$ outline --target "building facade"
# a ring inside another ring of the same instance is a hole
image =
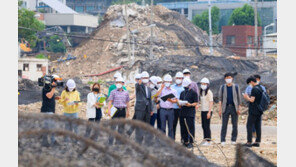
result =
[[[238,25],[236,26],[222,26],[222,34],[223,46],[229,49],[234,53],[240,56],[245,57],[253,56],[255,45],[255,40],[254,36],[255,30],[254,26],[246,25]],[[261,40],[262,31],[262,27],[258,27],[258,48],[260,48],[262,39]]]
[[[97,14],[104,15],[108,8],[111,4],[111,2],[107,0],[67,0],[66,3],[66,5],[74,10],[79,13],[86,13],[94,15],[99,15]]]
[[[218,25],[220,33],[222,29],[222,26],[224,26],[228,25],[228,21],[234,9],[242,7],[246,4],[248,4],[254,7],[255,3],[249,0],[211,0],[211,5],[214,6],[218,7],[220,10],[220,17]],[[162,5],[168,8],[169,9],[174,10],[179,12],[184,11],[185,14],[190,21],[193,19],[196,14],[200,14],[208,10],[209,6],[207,0],[198,0],[200,1],[184,2],[180,2],[162,3],[158,3],[158,5]],[[265,1],[259,1],[257,4],[258,13],[261,19],[262,23],[262,27],[263,27],[272,23],[276,24],[277,12],[277,2],[275,1],[263,2]],[[269,32],[267,33],[276,32],[276,26]]]
[[[29,79],[33,81],[38,81],[38,78],[42,77],[43,75],[48,74],[48,59],[43,59],[24,57],[22,57],[18,59],[18,75],[19,77]]]

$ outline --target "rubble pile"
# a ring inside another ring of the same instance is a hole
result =
[[[104,17],[104,19],[96,31],[91,34],[91,38],[84,41],[70,53],[78,58],[77,59],[55,65],[60,69],[60,73],[64,75],[64,77],[82,76],[88,74],[97,74],[122,65],[129,66],[129,71],[133,71],[137,70],[138,62],[144,61],[148,59],[150,52],[150,24],[150,12],[151,8],[148,6],[143,7],[133,3],[127,5],[127,10],[130,38],[130,52],[132,56],[133,44],[134,42],[134,62],[130,61],[128,57],[128,41],[126,28],[125,11],[124,5],[114,5],[109,7]],[[209,54],[209,39],[207,33],[194,25],[182,15],[174,11],[169,10],[162,6],[154,6],[153,11],[153,41],[152,45],[153,53],[153,58],[157,59],[163,56],[178,55],[191,56],[195,57]],[[235,54],[226,49],[218,47],[214,47],[214,56],[230,56]],[[213,45],[217,45],[215,41]]]

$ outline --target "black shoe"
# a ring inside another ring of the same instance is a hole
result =
[[[44,147],[50,147],[50,143],[49,145],[48,141],[44,141],[40,144]]]
[[[252,144],[247,143],[242,146],[248,147],[252,147]]]
[[[191,149],[192,148],[193,148],[192,142],[191,144],[190,142],[187,146],[187,148]]]
[[[56,141],[55,140],[52,144],[53,147],[57,147],[62,146]]]
[[[257,143],[253,143],[252,146],[255,147],[260,147],[260,144],[256,142]]]

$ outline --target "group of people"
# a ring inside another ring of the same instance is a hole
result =
[[[177,72],[174,77],[174,84],[172,75],[166,74],[163,78],[156,76],[151,76],[145,71],[135,76],[135,93],[131,96],[124,85],[125,81],[119,72],[114,75],[114,84],[109,87],[108,95],[106,96],[102,93],[100,84],[96,83],[92,85],[91,91],[87,96],[86,115],[89,121],[99,122],[102,117],[103,107],[107,104],[108,111],[107,114],[113,118],[128,118],[130,114],[130,100],[135,98],[135,112],[132,119],[142,121],[154,127],[157,123],[157,128],[166,134],[166,126],[168,126],[168,136],[175,141],[177,125],[179,121],[180,127],[181,141],[185,147],[192,148],[195,136],[195,116],[198,109],[201,111],[201,121],[203,132],[203,141],[202,145],[206,146],[211,145],[211,136],[210,123],[213,112],[213,92],[211,91],[210,80],[204,77],[200,82],[200,90],[197,83],[191,80],[191,73],[187,68],[181,72]],[[258,107],[262,94],[266,89],[260,83],[260,75],[251,76],[247,80],[247,84],[249,85],[246,89],[245,93],[241,93],[239,85],[234,83],[232,73],[226,73],[224,76],[225,84],[221,85],[218,96],[219,102],[219,115],[222,119],[221,138],[221,145],[225,145],[228,121],[230,116],[232,124],[231,144],[236,144],[238,132],[238,115],[240,114],[242,101],[242,95],[249,104],[249,113],[247,125],[247,143],[244,145],[250,147],[254,146],[259,147],[261,139],[261,118],[262,112],[258,111]],[[65,90],[61,94],[61,96],[55,96],[55,83],[53,82],[51,88],[43,87],[43,101],[41,111],[42,113],[53,114],[55,111],[55,99],[64,107],[64,116],[72,118],[78,118],[78,110],[80,103],[80,95],[76,88],[75,80],[69,79],[66,84]],[[77,127],[66,125],[66,129],[77,132]],[[253,132],[256,132],[256,142],[252,143]],[[54,136],[51,136],[52,143],[56,143]],[[107,100],[100,103],[99,98],[104,98]],[[50,145],[45,139],[43,145]],[[117,111],[112,114],[112,109]]]

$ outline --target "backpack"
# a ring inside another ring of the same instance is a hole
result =
[[[262,96],[258,105],[258,110],[262,113],[267,110],[270,103],[270,98],[268,94],[266,93],[268,92],[263,91],[262,87],[260,85],[257,87],[261,89],[258,90],[262,93]]]

